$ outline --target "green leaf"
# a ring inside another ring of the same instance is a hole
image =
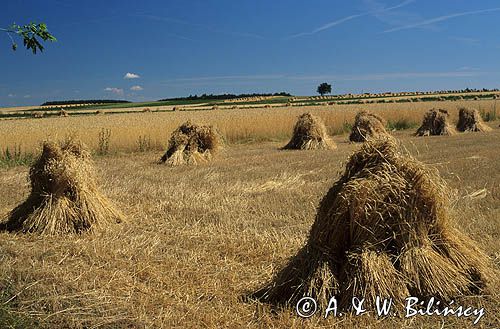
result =
[[[50,34],[45,23],[38,24],[35,22],[30,22],[28,25],[20,26],[14,23],[10,26],[10,32],[14,33],[23,39],[23,43],[27,50],[31,50],[35,55],[37,51],[43,52],[44,48],[38,38],[44,41],[49,41],[53,42],[58,40],[54,36]],[[12,49],[15,50],[17,49],[17,45],[13,41]]]

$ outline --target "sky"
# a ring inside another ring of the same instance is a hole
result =
[[[44,22],[59,41],[45,44],[44,53],[35,55],[23,48],[21,39],[17,51],[12,51],[9,36],[0,31],[0,107],[35,105],[52,100],[89,99],[123,99],[133,101],[147,101],[198,94],[290,92],[295,95],[313,95],[321,82],[332,83],[332,94],[371,92],[462,89],[467,88],[500,88],[500,2],[496,0],[355,0],[349,1],[327,0],[162,0],[127,1],[123,0],[46,0],[4,1],[0,15],[0,27],[7,27],[14,22],[21,25],[31,21]]]

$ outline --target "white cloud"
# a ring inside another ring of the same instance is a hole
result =
[[[463,77],[472,77],[484,75],[484,72],[476,71],[453,71],[449,72],[403,72],[381,73],[354,75],[329,75],[307,76],[301,76],[289,77],[293,80],[310,80],[314,81],[321,80],[348,81],[368,81],[391,80],[426,78],[440,78]]]
[[[11,98],[16,97],[16,95],[12,94],[8,94],[8,97]]]
[[[27,94],[28,95],[24,95],[23,98],[31,98],[31,95]]]
[[[286,76],[282,74],[275,74],[273,75],[244,75],[212,76],[196,77],[184,78],[180,78],[169,80],[166,82],[187,81],[198,81],[202,80],[202,81],[225,80],[260,80],[277,79],[281,79]]]
[[[108,87],[103,90],[110,92],[111,92],[118,95],[122,95],[124,94],[124,90],[120,88]]]
[[[474,15],[485,13],[500,11],[500,7],[498,8],[494,8],[482,10],[471,11],[452,14],[437,17],[430,19],[425,20],[412,24],[401,26],[384,31],[384,33],[389,33],[402,30],[416,28],[448,20],[454,18],[465,16]]]
[[[442,78],[465,77],[474,77],[484,75],[488,73],[480,71],[476,68],[470,67],[463,67],[455,71],[417,72],[406,72],[408,71],[396,72],[368,73],[364,74],[337,74],[307,75],[290,75],[286,74],[264,75],[245,75],[200,77],[180,78],[163,81],[162,85],[168,86],[181,84],[185,85],[221,85],[241,83],[257,83],[276,80],[299,81],[312,81],[327,80],[338,81],[367,81],[390,80],[426,78]]]
[[[285,38],[286,40],[308,35],[312,35],[331,28],[362,16],[375,15],[389,12],[396,9],[403,7],[415,2],[415,0],[406,0],[401,3],[397,5],[390,7],[384,8],[386,7],[380,7],[375,10],[364,12],[365,13],[356,14],[341,18],[331,22],[327,23],[320,27],[312,31],[308,32],[304,32],[289,36],[289,37]]]
[[[480,40],[476,38],[464,37],[450,37],[451,40],[457,41],[464,44],[471,45],[478,45],[482,42]]]
[[[343,23],[356,18],[359,17],[368,15],[366,14],[368,13],[364,13],[362,14],[357,14],[345,17],[328,23],[310,32],[304,32],[292,35],[286,38],[287,39],[291,39],[303,36],[316,34],[317,33]]]
[[[124,77],[124,79],[136,79],[141,77],[137,74],[132,73],[128,72],[130,73],[126,73]]]
[[[371,11],[374,12],[373,17],[386,24],[394,26],[400,26],[418,22],[423,20],[424,18],[420,15],[414,11],[396,10],[387,11],[383,11],[383,8],[385,8],[385,4],[377,0],[364,0],[363,3],[366,8]],[[429,26],[425,28],[431,28]],[[402,7],[396,8],[398,9]]]
[[[130,90],[135,91],[142,91],[143,89],[144,88],[138,85],[134,86],[133,85],[130,89]]]
[[[476,70],[477,72],[478,68],[469,66],[463,66],[459,68],[458,67],[457,71],[474,71]]]

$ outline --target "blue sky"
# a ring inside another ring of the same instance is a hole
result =
[[[139,101],[206,93],[239,93],[287,91],[297,95],[312,95],[320,82],[332,83],[334,93],[477,88],[498,88],[500,73],[500,2],[496,0],[471,1],[467,0],[355,0],[351,1],[241,0],[160,0],[124,1],[20,0],[4,2],[0,14],[0,27],[6,27],[12,23],[24,24],[32,20],[47,23],[49,29],[58,39],[57,43],[47,44],[43,55],[33,55],[21,47],[13,53],[7,35],[0,33],[0,106],[35,105],[48,100],[79,99],[123,99]]]

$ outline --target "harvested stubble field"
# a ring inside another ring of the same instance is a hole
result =
[[[331,136],[347,132],[354,120],[356,113],[360,110],[372,111],[383,117],[391,124],[400,124],[418,127],[425,112],[434,107],[446,109],[450,112],[450,119],[454,124],[458,119],[458,108],[463,107],[474,107],[482,113],[497,113],[497,100],[481,100],[479,101],[437,102],[409,103],[319,106],[239,109],[226,109],[191,111],[131,113],[124,114],[59,117],[36,119],[0,120],[0,149],[19,147],[26,153],[40,147],[40,142],[47,138],[63,139],[71,135],[79,138],[95,151],[99,148],[99,133],[104,129],[110,129],[109,146],[110,152],[121,151],[129,152],[138,150],[138,142],[141,137],[150,141],[151,147],[160,150],[165,148],[171,132],[184,122],[189,119],[201,124],[214,125],[225,137],[227,142],[232,143],[255,141],[284,141],[290,137],[295,121],[300,114],[307,112],[321,116]]]
[[[48,134],[61,137],[75,129],[85,141],[93,143],[100,128],[112,129],[112,145],[117,150],[131,150],[138,135],[148,134],[165,145],[170,132],[187,118],[195,118],[218,126],[230,141],[281,139],[280,141],[230,145],[213,162],[197,166],[171,167],[155,164],[162,153],[155,151],[132,155],[121,153],[95,158],[103,193],[114,201],[128,217],[127,221],[100,233],[58,237],[0,233],[0,320],[22,327],[69,328],[197,328],[201,327],[352,328],[498,328],[500,324],[498,296],[485,298],[472,297],[460,301],[461,305],[485,307],[486,314],[475,327],[470,318],[421,317],[408,319],[391,318],[377,320],[365,315],[323,319],[319,314],[310,319],[301,319],[290,309],[274,312],[268,306],[240,301],[241,296],[262,286],[305,242],[320,200],[338,177],[348,157],[360,145],[347,143],[347,134],[335,136],[336,150],[301,151],[280,151],[299,113],[310,110],[306,108],[208,112],[149,113],[108,117],[69,118],[0,122],[2,143],[9,145],[23,141],[27,147],[33,147]],[[453,136],[411,137],[414,129],[393,133],[416,158],[437,168],[456,193],[454,208],[457,225],[470,236],[500,265],[500,184],[499,121],[487,123],[495,129],[488,133],[466,133]],[[4,215],[22,201],[29,192],[28,167],[21,166],[0,170],[0,213]],[[432,104],[402,104],[366,105],[361,108],[375,111],[389,120],[406,117],[419,124],[424,113]],[[322,117],[330,131],[353,119],[356,112],[352,106],[335,110],[316,108],[312,112]],[[435,104],[451,111],[454,123],[457,103]],[[482,101],[475,106],[490,109],[494,104]],[[413,111],[402,111],[401,106],[416,107]]]

